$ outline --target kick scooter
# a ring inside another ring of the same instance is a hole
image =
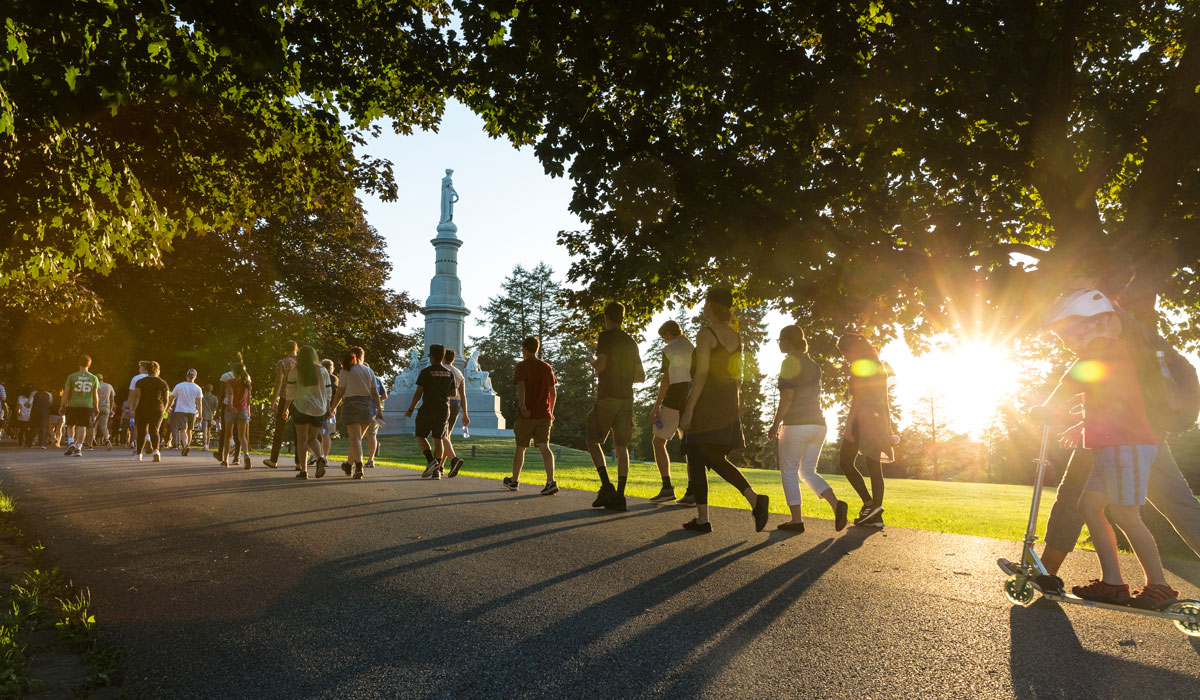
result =
[[[1170,620],[1181,631],[1189,636],[1200,637],[1200,600],[1179,599],[1164,610],[1148,610],[1128,606],[1086,600],[1061,590],[1044,589],[1036,582],[1049,580],[1048,572],[1034,549],[1037,540],[1036,529],[1044,474],[1047,463],[1046,455],[1050,432],[1050,427],[1044,425],[1039,456],[1036,461],[1037,469],[1031,508],[1020,561],[1015,563],[1002,558],[997,563],[1005,573],[1010,574],[1004,583],[1004,592],[1009,601],[1027,608],[1035,601],[1035,593],[1040,593],[1044,599],[1061,603],[1079,605]]]

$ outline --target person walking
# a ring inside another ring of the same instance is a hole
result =
[[[87,432],[93,418],[92,414],[98,404],[98,378],[89,371],[92,361],[90,356],[82,355],[79,361],[79,370],[69,375],[64,386],[64,403],[66,410],[66,423],[71,429],[68,436],[66,456],[76,456],[81,457]]]
[[[239,358],[231,365],[230,378],[226,382],[230,395],[230,422],[235,444],[232,464],[236,466],[240,452],[244,471],[252,468],[249,442],[250,402],[252,382],[243,361]]]
[[[212,439],[214,435],[213,426],[220,404],[220,400],[214,392],[213,385],[208,383],[204,390],[201,407],[201,413],[202,423],[201,423],[203,447],[204,450],[209,450]]]
[[[18,394],[17,401],[16,438],[18,445],[22,447],[31,447],[31,421],[33,397],[31,391],[27,392],[23,390]]]
[[[136,429],[136,416],[133,415],[133,407],[136,401],[137,383],[143,378],[149,375],[150,361],[138,361],[138,371],[131,379],[129,386],[129,391],[127,398],[130,408],[130,423],[132,435],[132,443],[135,450],[141,450],[148,444],[145,438],[147,436],[137,434]]]
[[[704,533],[712,532],[708,509],[708,470],[712,470],[741,492],[750,505],[756,531],[763,531],[769,512],[769,496],[755,492],[740,470],[728,460],[731,450],[746,446],[740,419],[740,387],[742,367],[742,343],[739,335],[732,325],[732,291],[725,288],[711,288],[707,294],[701,317],[708,324],[698,332],[693,355],[692,382],[686,405],[680,420],[688,462],[689,485],[696,500],[697,516],[683,525],[684,529]]]
[[[853,522],[858,526],[883,527],[884,478],[881,464],[894,461],[893,443],[888,395],[888,373],[873,345],[860,333],[847,333],[839,339],[838,346],[850,371],[848,386],[850,402],[839,454],[839,467],[863,502],[859,515]],[[863,457],[872,484],[869,490],[856,465],[858,455]]]
[[[315,349],[310,346],[303,346],[299,351],[295,362],[285,380],[291,387],[291,415],[296,431],[296,453],[300,470],[296,475],[297,479],[308,480],[308,457],[310,453],[317,457],[315,477],[319,479],[325,475],[327,463],[322,454],[320,436],[329,411],[329,376],[327,370],[318,361]]]
[[[597,378],[596,400],[585,421],[586,441],[589,453],[602,484],[592,505],[620,512],[626,511],[625,487],[627,482],[630,460],[628,446],[632,436],[633,385],[646,381],[637,343],[622,328],[626,309],[620,302],[612,301],[607,304],[604,310],[605,331],[600,333],[595,353],[587,359],[595,370]],[[610,481],[603,446],[611,432],[618,465],[618,484],[615,489]]]
[[[218,437],[219,441],[218,448],[213,454],[223,467],[231,466],[229,462],[232,447],[235,441],[234,413],[232,403],[232,390],[229,383],[235,378],[233,367],[244,366],[242,355],[239,351],[230,364],[230,369],[221,375],[219,379],[222,387],[221,425]],[[234,459],[233,466],[237,465],[238,460]]]
[[[173,429],[179,432],[179,443],[181,447],[181,456],[187,456],[190,452],[192,432],[195,427],[197,415],[201,413],[204,397],[203,391],[196,382],[198,373],[196,369],[188,369],[185,380],[179,383],[172,389],[171,398],[172,404],[171,409],[174,422]]]
[[[43,389],[33,391],[30,415],[31,443],[36,438],[37,446],[45,451],[48,441],[49,433],[50,415],[52,404],[52,394]]]
[[[449,407],[449,397],[454,385],[454,375],[443,364],[445,349],[440,343],[429,346],[428,354],[430,365],[421,370],[416,381],[416,388],[410,406],[404,415],[410,418],[420,400],[420,407],[415,422],[415,434],[418,445],[427,461],[427,466],[421,478],[441,479],[444,439],[448,431]]]
[[[285,427],[288,417],[293,388],[287,384],[286,379],[296,364],[298,346],[295,340],[288,340],[283,344],[284,356],[276,362],[272,403],[275,408],[275,419],[270,458],[264,460],[264,465],[271,468],[277,468],[279,456],[285,432]],[[297,461],[298,469],[301,464]]]
[[[514,382],[517,387],[517,399],[518,413],[514,428],[516,447],[514,452],[512,477],[504,477],[503,484],[511,491],[517,491],[526,451],[531,441],[541,454],[546,476],[546,482],[540,494],[545,496],[552,495],[559,491],[555,476],[555,458],[549,444],[549,437],[553,425],[557,380],[550,365],[538,357],[541,344],[539,338],[532,336],[525,339],[522,344],[522,361],[514,368]]]
[[[375,467],[374,459],[379,447],[378,435],[383,416],[382,410],[384,398],[386,393],[382,380],[376,375],[374,379],[376,390],[380,398],[380,406],[374,417],[365,428],[365,433],[367,447],[364,466],[371,469]],[[363,362],[363,365],[369,368],[369,364]]]
[[[97,417],[95,423],[95,437],[97,445],[103,444],[110,452],[112,448],[112,442],[110,434],[110,423],[115,402],[115,388],[109,383],[105,381],[102,374],[96,373],[99,381],[98,394]]]
[[[364,479],[362,440],[367,426],[381,410],[381,401],[373,373],[370,368],[361,364],[366,355],[361,347],[356,346],[347,350],[342,359],[342,370],[334,400],[329,409],[331,416],[344,399],[346,406],[344,415],[349,441],[347,462],[343,464],[343,472],[355,479]]]
[[[452,443],[454,428],[461,414],[464,431],[470,424],[467,401],[465,391],[465,379],[461,371],[454,365],[455,353],[454,349],[446,349],[442,364],[454,375],[454,386],[448,400],[448,428],[446,436],[442,442],[442,453],[447,463],[450,467],[447,473],[448,477],[455,478],[465,462],[457,456]]]
[[[671,464],[667,444],[673,438],[679,435],[679,421],[681,413],[686,404],[691,381],[691,359],[695,345],[684,335],[679,322],[669,319],[659,328],[658,333],[664,344],[659,392],[649,417],[653,432],[652,445],[656,464],[659,470],[662,483],[661,491],[650,499],[650,503],[665,503],[675,500],[675,494],[671,480]],[[679,505],[695,505],[694,498],[689,492],[679,499]]]
[[[320,457],[327,462],[330,454],[331,444],[333,434],[336,430],[336,414],[330,411],[322,425],[321,448]],[[321,364],[326,371],[328,378],[327,383],[328,405],[332,405],[338,384],[338,379],[334,372],[335,367],[333,361],[329,359],[322,359]]]
[[[778,458],[783,487],[791,516],[790,520],[778,526],[779,530],[804,532],[800,484],[801,480],[815,493],[828,502],[833,511],[836,531],[842,531],[847,525],[847,503],[838,499],[828,482],[816,472],[827,432],[827,426],[820,403],[822,370],[809,356],[807,339],[800,326],[790,325],[781,329],[778,341],[780,350],[785,353],[778,381],[779,401],[768,435],[769,439],[778,440]]]
[[[134,416],[136,441],[140,442],[144,440],[148,442],[154,463],[161,461],[160,444],[160,429],[170,396],[170,389],[166,382],[159,377],[160,369],[158,362],[150,361],[146,364],[147,374],[136,382],[132,400],[132,409]],[[142,460],[143,448],[140,443],[136,453],[138,461]]]

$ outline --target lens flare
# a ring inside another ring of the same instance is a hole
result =
[[[1076,380],[1083,383],[1095,383],[1104,380],[1110,373],[1110,367],[1102,361],[1094,360],[1083,360],[1075,363],[1070,370],[1070,376]]]

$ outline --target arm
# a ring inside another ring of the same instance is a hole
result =
[[[551,385],[550,392],[550,406],[552,416],[557,400],[557,392],[556,383]]]
[[[203,416],[202,407],[204,394],[200,393],[197,397],[195,402],[196,414],[202,418]]]
[[[524,380],[517,382],[517,403],[518,415],[521,417],[528,417],[529,412],[526,406],[526,388]]]
[[[69,401],[72,393],[72,388],[69,382],[64,385],[64,390],[60,402],[59,411],[62,412]]]
[[[282,363],[277,362],[275,370],[275,384],[272,402],[277,404],[283,399],[287,377],[287,373],[283,371]]]
[[[98,413],[99,405],[99,390],[98,386],[93,386],[92,397],[92,407],[93,413]]]
[[[131,414],[136,413],[136,408],[139,402],[140,398],[140,390],[136,388],[131,391],[129,400],[128,400],[130,408],[129,409]]]
[[[470,420],[468,413],[468,406],[465,389],[465,382],[464,382],[458,386],[458,393],[461,406],[462,423],[464,427],[469,426]]]
[[[378,391],[378,387],[374,381],[371,385],[372,394],[371,395],[375,409],[375,416],[379,417],[382,412],[382,405],[380,395]]]
[[[332,415],[344,397],[345,391],[345,386],[339,385],[336,390],[333,400],[329,406],[327,415]]]
[[[650,413],[649,420],[653,425],[659,413],[669,385],[669,377],[665,371],[661,378],[657,397]]]
[[[696,345],[696,371],[693,378],[686,406],[680,422],[681,429],[690,430],[692,416],[699,397],[706,383],[709,366],[711,348],[716,336],[711,331],[698,334]]]
[[[414,393],[410,406],[405,413],[406,417],[411,417],[413,412],[417,406],[418,402],[424,391],[424,387],[419,385],[418,385]]]
[[[778,406],[770,429],[768,435],[769,439],[777,439],[779,434],[779,430],[794,398],[794,388],[781,389]]]

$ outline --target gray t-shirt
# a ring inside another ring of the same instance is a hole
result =
[[[375,376],[372,370],[364,364],[358,364],[342,371],[339,376],[339,384],[346,389],[343,397],[347,398],[372,396],[376,391]]]
[[[827,425],[820,405],[822,372],[819,366],[806,354],[798,356],[789,354],[784,359],[781,367],[778,385],[779,390],[789,389],[793,391],[792,400],[783,421],[784,425]]]

